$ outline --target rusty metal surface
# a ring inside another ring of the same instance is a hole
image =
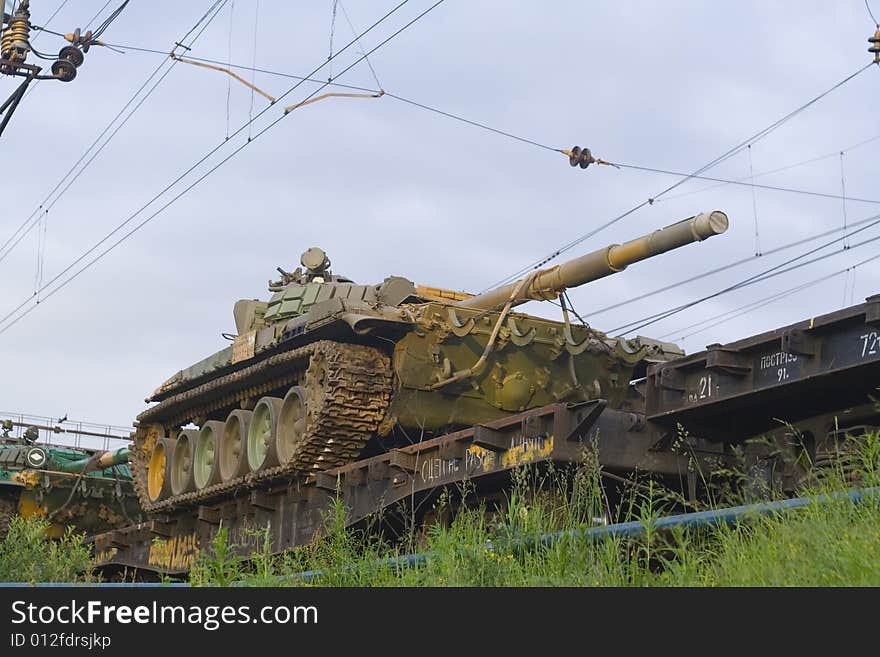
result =
[[[445,486],[471,481],[483,495],[506,487],[506,473],[519,466],[542,462],[579,463],[587,446],[595,446],[602,469],[625,472],[637,469],[677,476],[687,476],[688,458],[652,449],[660,437],[638,414],[607,408],[603,400],[572,405],[556,404],[404,447],[317,474],[306,480],[278,480],[250,490],[240,490],[232,497],[155,516],[149,521],[96,536],[92,538],[100,567],[105,570],[127,568],[171,574],[187,573],[200,549],[208,545],[222,523],[240,554],[258,547],[253,531],[269,527],[273,553],[308,543],[321,533],[332,501],[338,493],[346,505],[348,526],[356,525],[372,515],[404,502],[416,505]]]
[[[877,386],[880,375],[880,296],[875,296],[858,305],[724,345],[710,345],[707,350],[681,359],[649,367],[646,394],[646,415],[649,420],[670,429],[680,424],[689,430],[719,440],[740,440],[787,422],[795,423],[805,419],[868,402]]]

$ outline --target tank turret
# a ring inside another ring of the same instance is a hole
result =
[[[36,442],[40,432],[36,426],[30,426],[18,437],[9,436],[14,422],[5,421],[0,446],[0,539],[5,535],[12,517],[16,515],[45,518],[50,522],[50,535],[61,535],[67,527],[90,533],[100,532],[132,522],[138,518],[140,513],[128,463],[129,448],[94,451]]]
[[[723,211],[699,214],[623,244],[615,244],[544,270],[535,271],[517,282],[477,295],[420,285],[394,275],[375,285],[362,285],[331,271],[327,253],[314,247],[302,254],[301,267],[269,283],[270,299],[243,299],[234,305],[235,332],[229,346],[174,374],[146,400],[154,404],[139,416],[131,460],[142,507],[149,512],[161,512],[181,505],[207,503],[241,489],[283,480],[306,478],[364,455],[456,427],[479,424],[546,404],[600,399],[613,408],[626,408],[631,380],[643,376],[648,363],[683,355],[675,345],[645,338],[611,337],[587,325],[571,323],[567,312],[557,321],[515,311],[526,301],[555,299],[565,290],[622,271],[631,264],[724,232],[729,224]]]

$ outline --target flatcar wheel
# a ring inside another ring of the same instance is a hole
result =
[[[235,410],[227,417],[219,446],[220,473],[222,482],[226,482],[248,473],[247,446],[247,438],[253,412],[245,410]]]
[[[176,441],[166,437],[159,437],[156,442],[150,456],[148,470],[148,495],[151,502],[156,502],[171,495],[171,478],[170,473],[171,459]]]
[[[195,444],[198,434],[198,430],[186,429],[179,433],[176,444],[172,453],[170,473],[171,473],[171,489],[173,496],[191,492],[195,489],[193,466]]]
[[[221,478],[219,452],[219,443],[224,433],[225,423],[217,421],[208,421],[201,428],[196,439],[193,460],[193,470],[195,486],[199,490],[219,482]]]
[[[273,397],[264,397],[259,400],[254,408],[252,420],[248,431],[247,446],[247,459],[251,471],[255,471],[278,464],[277,456],[274,450],[269,448],[274,446],[274,437],[283,400]]]
[[[303,442],[307,423],[307,418],[304,391],[298,386],[293,386],[285,396],[282,404],[274,439],[274,447],[279,465],[286,465],[295,457]]]

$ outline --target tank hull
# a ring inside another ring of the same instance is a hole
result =
[[[88,534],[104,531],[140,520],[141,514],[128,466],[126,450],[92,453],[44,445],[8,444],[0,446],[0,537],[5,535],[12,517],[16,516],[41,518],[50,522],[49,533],[53,538],[62,535],[68,528]]]

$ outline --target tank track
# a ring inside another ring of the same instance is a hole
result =
[[[7,536],[12,519],[17,515],[17,504],[4,496],[0,496],[0,540],[3,540]]]
[[[312,473],[342,465],[354,459],[374,433],[384,418],[390,401],[392,377],[390,359],[376,348],[328,341],[321,341],[300,348],[271,356],[264,361],[224,376],[168,398],[138,416],[139,425],[132,460],[135,487],[142,508],[149,513],[169,511],[177,506],[198,503],[230,494],[237,490],[291,475],[306,477]],[[147,495],[147,465],[153,445],[160,434],[149,427],[160,424],[166,427],[178,426],[243,401],[299,382],[303,386],[309,406],[307,428],[302,447],[290,463],[261,470],[193,492],[172,497],[153,503]]]

